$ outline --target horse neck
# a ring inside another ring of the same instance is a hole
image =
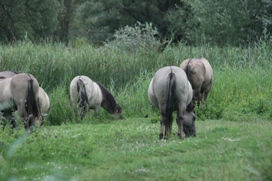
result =
[[[102,93],[103,99],[101,103],[101,107],[102,107],[109,112],[109,113],[114,114],[116,105],[116,102],[112,95],[102,84],[98,83],[96,84],[98,84],[100,88]]]

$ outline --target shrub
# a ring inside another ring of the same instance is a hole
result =
[[[149,50],[157,50],[161,44],[160,41],[154,37],[158,36],[158,32],[157,28],[153,27],[151,23],[147,23],[143,24],[139,22],[136,23],[134,27],[126,26],[116,31],[114,35],[114,40],[110,41],[105,44],[106,47],[113,48],[118,48],[123,50],[127,50],[131,52]]]

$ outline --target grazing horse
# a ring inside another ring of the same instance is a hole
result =
[[[166,139],[170,136],[172,129],[172,124],[173,120],[172,113],[177,110],[177,115],[176,122],[178,126],[178,135],[181,139],[183,130],[186,136],[196,136],[195,123],[196,117],[194,111],[194,105],[192,99],[193,95],[193,91],[190,82],[189,82],[185,73],[182,69],[176,66],[168,66],[160,69],[156,72],[150,83],[148,90],[148,97],[151,104],[160,110],[161,118],[161,127],[159,137],[159,139]]]
[[[186,73],[194,91],[193,101],[197,101],[198,105],[200,105],[200,102],[204,103],[211,89],[213,82],[213,71],[209,61],[202,57],[201,58],[197,58],[187,59],[182,62],[180,66]]]
[[[81,76],[77,76],[71,81],[70,86],[70,95],[72,103],[72,105],[76,113],[79,107],[81,108],[81,112],[80,113],[81,119],[83,119],[89,109],[94,109],[94,113],[97,117],[100,107],[102,107],[111,114],[113,114],[116,116],[122,113],[122,109],[119,104],[117,104],[114,98],[110,92],[102,85],[91,80],[89,77],[83,75]]]
[[[8,78],[4,78],[0,79],[0,111],[7,112],[11,112],[16,109],[18,113],[22,118],[26,129],[34,125],[35,121],[42,121],[42,117],[40,109],[38,104],[39,84],[35,77],[33,75],[24,73],[20,73],[12,76]]]
[[[48,115],[46,114],[48,111],[50,107],[50,102],[49,98],[47,94],[42,87],[39,88],[39,92],[38,96],[39,98],[38,100],[39,106],[41,110],[43,118],[44,117]],[[17,74],[18,74],[18,72],[10,71],[4,71],[0,72],[0,82],[1,80],[2,79],[9,78]]]

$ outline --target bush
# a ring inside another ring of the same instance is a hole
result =
[[[161,45],[160,41],[155,38],[158,34],[157,28],[152,27],[152,23],[147,23],[143,24],[139,22],[136,23],[134,27],[126,26],[116,31],[114,35],[113,34],[114,38],[113,40],[106,43],[105,46],[111,48],[116,48],[124,50],[127,50],[131,52],[143,51],[152,50],[158,50],[159,46]]]

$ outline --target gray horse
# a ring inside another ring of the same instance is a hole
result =
[[[24,73],[20,73],[8,78],[0,78],[0,111],[7,112],[11,110],[16,109],[19,114],[22,118],[24,122],[26,129],[32,126],[38,121],[42,122],[42,115],[38,104],[38,100],[39,84],[33,75]]]
[[[187,59],[182,62],[180,66],[184,71],[185,71],[194,91],[193,101],[197,101],[197,102],[199,106],[200,102],[204,103],[211,89],[213,82],[213,71],[209,61],[202,57],[201,58],[197,58]]]
[[[39,87],[38,100],[39,106],[42,112],[42,116],[44,117],[47,116],[48,110],[49,112],[50,104],[50,100],[47,94],[42,87]],[[5,71],[1,71],[0,74],[0,81],[6,78],[9,78],[14,76],[15,75],[20,74],[17,72],[7,70]]]
[[[117,103],[111,93],[101,84],[95,82],[87,76],[81,75],[82,76],[77,76],[71,81],[70,86],[70,96],[75,113],[77,114],[77,110],[80,109],[80,115],[81,119],[83,119],[88,111],[93,108],[95,115],[97,117],[100,107],[102,107],[111,114],[113,114],[117,117],[122,113],[122,109],[120,105],[118,104]]]
[[[170,136],[172,129],[172,124],[173,120],[172,113],[177,110],[177,116],[176,120],[178,127],[178,135],[181,139],[183,130],[186,136],[196,136],[195,121],[196,117],[194,111],[194,107],[192,99],[193,95],[193,91],[190,82],[189,82],[185,73],[181,68],[174,66],[168,66],[160,69],[156,72],[150,83],[148,90],[148,97],[151,104],[160,110],[161,118],[161,127],[159,137],[159,139],[166,139]]]

